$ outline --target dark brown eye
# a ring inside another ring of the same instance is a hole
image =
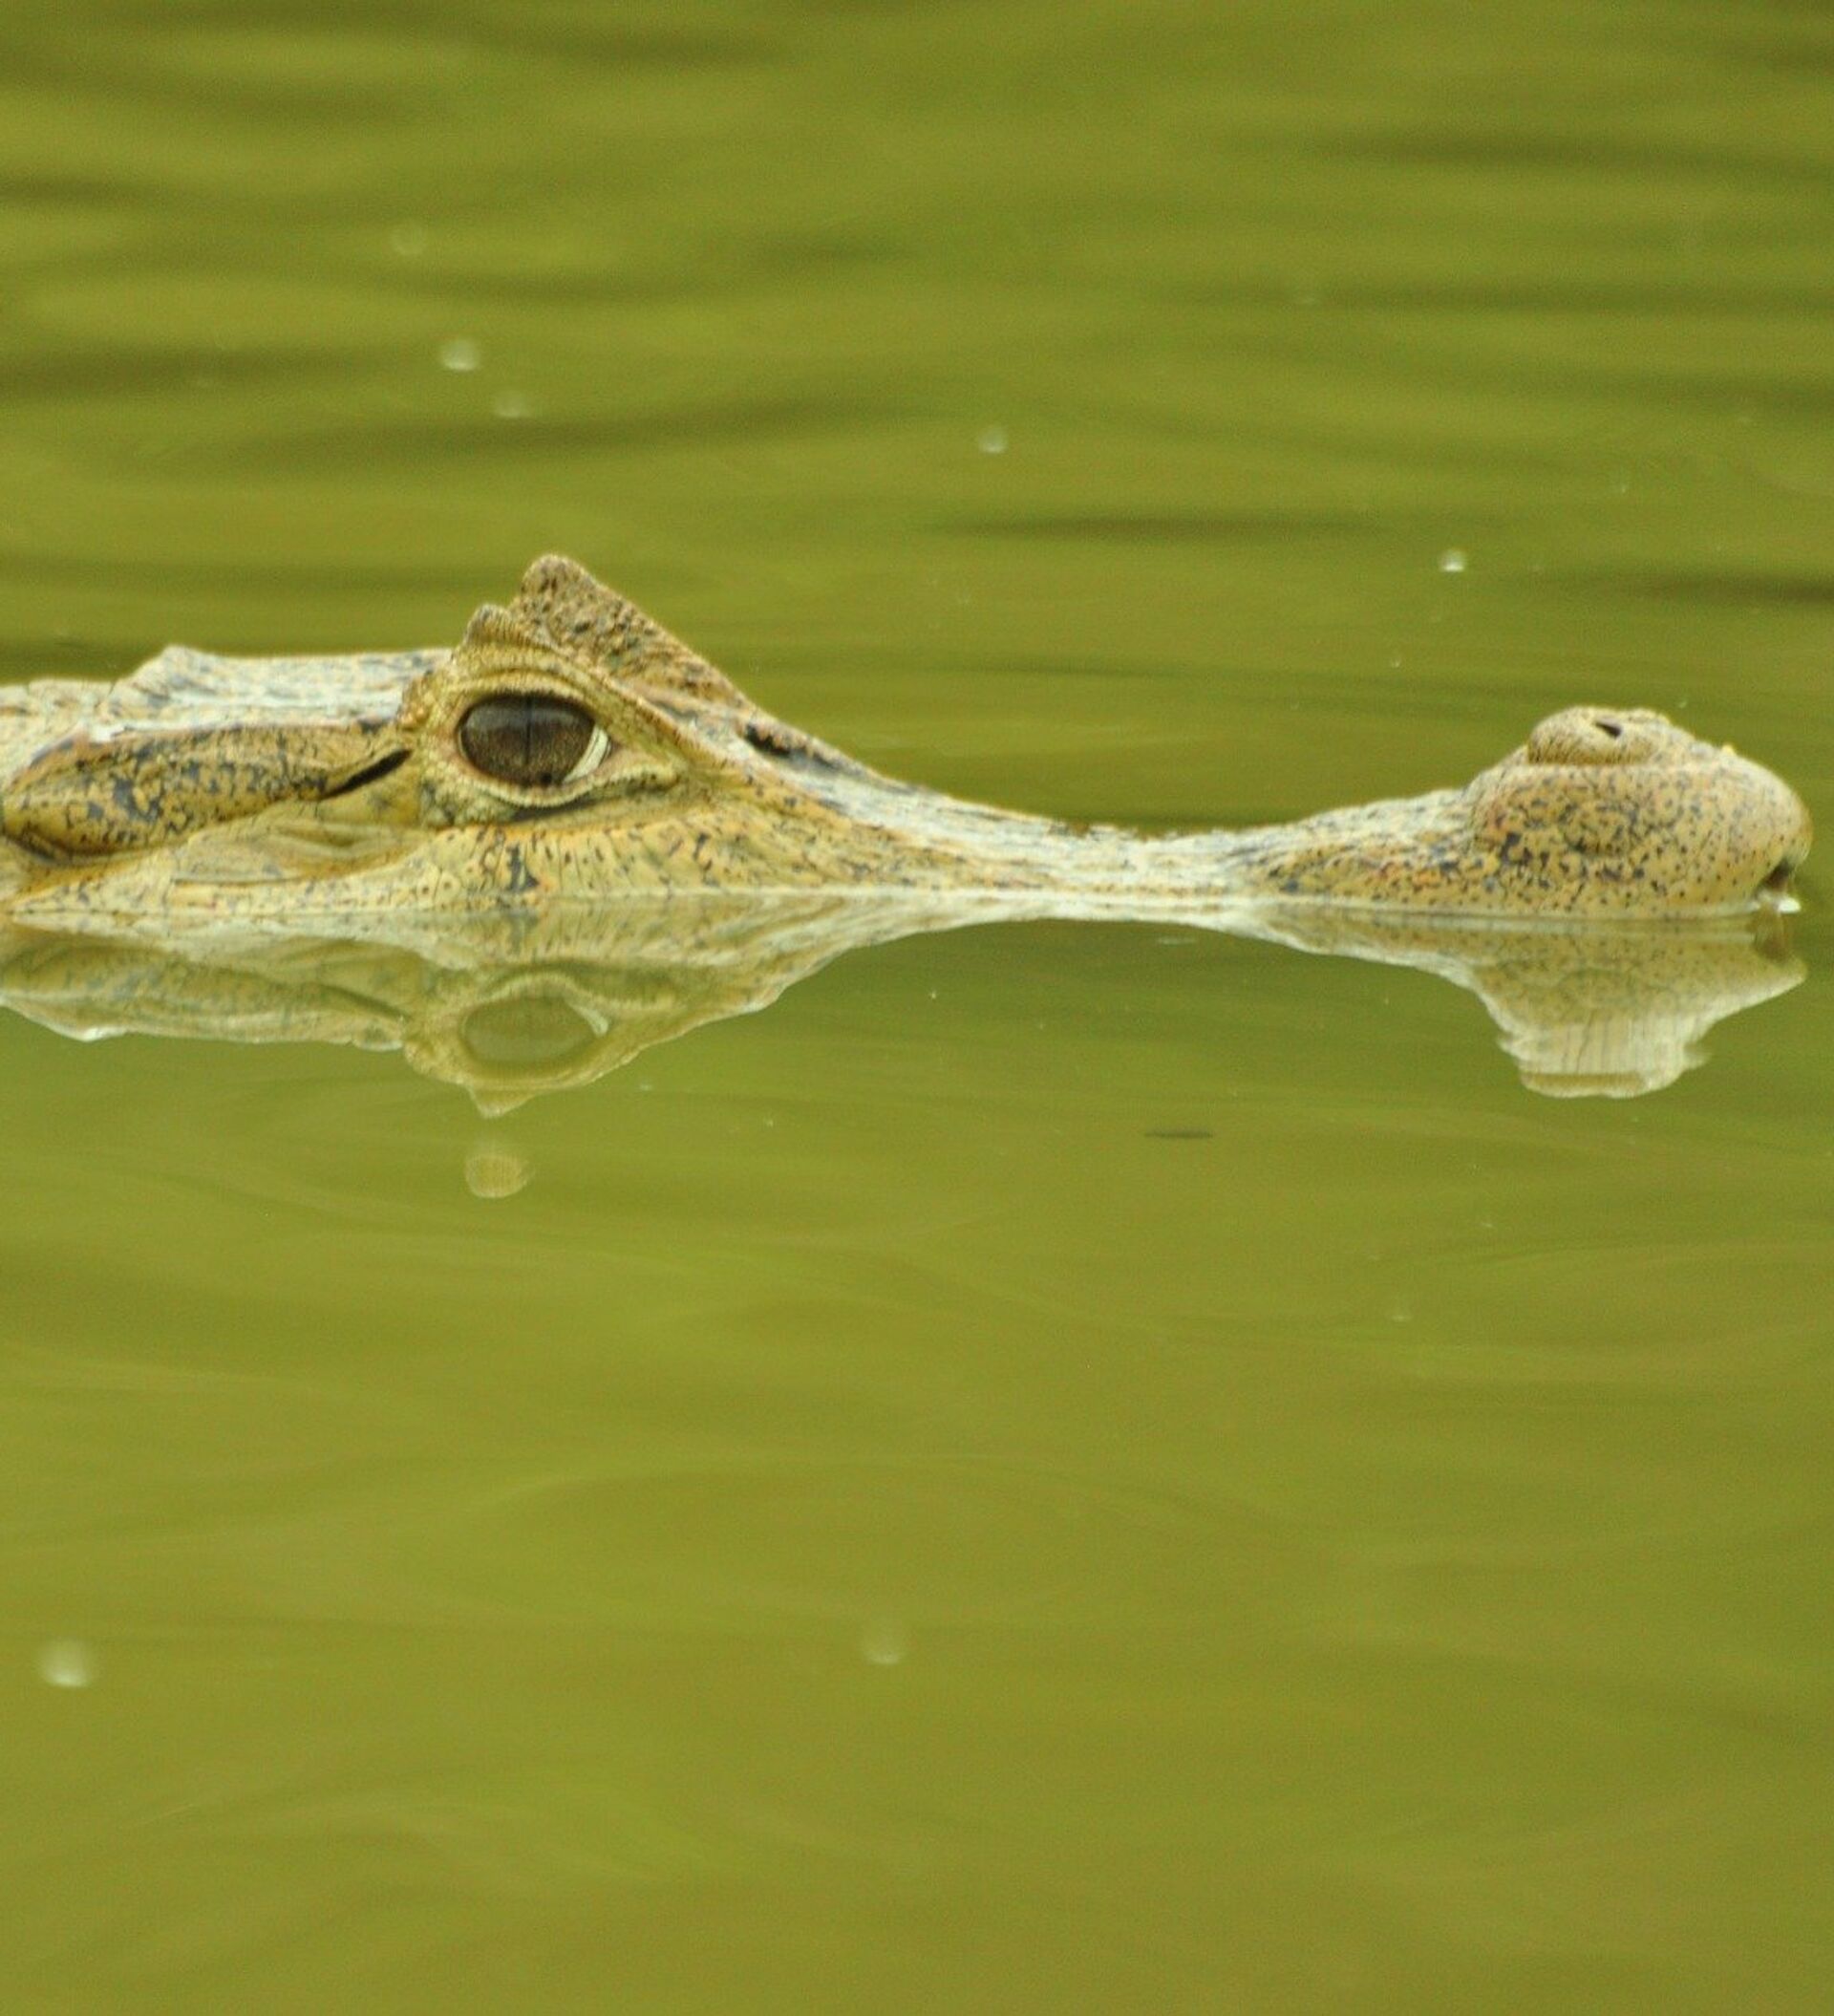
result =
[[[606,755],[610,745],[589,713],[572,702],[546,694],[505,694],[479,701],[462,717],[457,733],[466,759],[483,775],[519,786],[551,787],[567,782]]]

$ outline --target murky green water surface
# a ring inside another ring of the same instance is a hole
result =
[[[586,1084],[491,1118],[387,1052],[0,1031],[0,1121],[10,1149],[0,1338],[6,2000],[23,2008],[1810,2010],[1825,2006],[1830,1894],[1830,1157],[1824,933],[1812,877],[1796,935],[1809,983],[1720,1027],[1706,1067],[1638,1102],[1532,1096],[1472,999],[1428,976],[1173,931],[1039,924],[883,946]],[[1001,802],[1158,824],[1239,821],[1464,778],[1568,699],[1653,703],[1778,764],[1826,816],[1834,617],[1834,30],[1791,4],[1272,6],[340,6],[167,1],[20,15],[0,72],[0,668],[119,673],[169,637],[254,652],[442,642],[543,547],[576,552],[792,718],[888,767]]]

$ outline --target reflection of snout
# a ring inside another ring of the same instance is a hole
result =
[[[1470,990],[1482,1001],[1528,1089],[1550,1097],[1632,1097],[1659,1090],[1703,1061],[1702,1039],[1724,1019],[1792,990],[1804,976],[1804,967],[1789,947],[1788,921],[1770,907],[1757,914],[1559,925],[1381,914],[1300,906],[1267,909],[1256,917],[1253,933],[1308,950],[1425,969]]]
[[[1661,1089],[1704,1061],[1703,1040],[1717,1022],[1793,989],[1804,976],[1804,964],[1790,951],[1784,919],[1774,915],[1737,924],[1671,927],[1624,940],[1622,964],[1615,970],[1576,971],[1550,987],[1544,978],[1528,989],[1495,975],[1483,995],[1527,1088],[1549,1097],[1634,1097]]]

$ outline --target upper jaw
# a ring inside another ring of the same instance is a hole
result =
[[[168,837],[242,815],[238,807],[321,800],[388,752],[392,725],[414,681],[447,661],[443,649],[311,658],[234,658],[172,646],[114,683],[51,678],[0,689],[0,831],[12,846],[0,851],[0,893],[16,874],[42,873],[47,866],[165,843]]]
[[[319,804],[387,774],[406,759],[407,750],[388,721],[324,719],[291,724],[235,722],[217,727],[76,729],[41,748],[0,781],[0,833],[27,854],[52,864],[89,861],[170,845],[203,827],[238,821],[276,804]]]

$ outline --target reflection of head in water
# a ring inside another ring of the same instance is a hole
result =
[[[0,940],[0,1000],[32,1019],[80,1037],[129,1031],[236,1041],[323,1041],[398,1049],[419,1073],[465,1088],[483,1113],[504,1113],[533,1096],[586,1084],[700,1025],[757,1010],[842,954],[907,935],[1061,911],[948,898],[812,896],[705,898],[567,911],[538,919],[399,919],[400,941],[183,940],[184,952],[94,938],[24,934]],[[1554,1096],[1631,1096],[1662,1088],[1699,1060],[1698,1041],[1717,1020],[1790,989],[1802,977],[1779,916],[1583,928],[1376,914],[1313,905],[1163,908],[1155,918],[1430,972],[1480,996],[1530,1089]]]

